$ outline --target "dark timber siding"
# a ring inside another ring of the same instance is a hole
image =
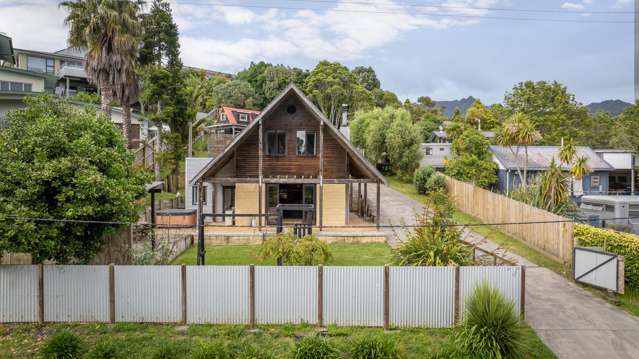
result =
[[[272,115],[264,119],[263,126],[264,147],[266,146],[267,130],[286,130],[286,156],[268,156],[264,150],[263,165],[263,173],[264,177],[290,176],[319,177],[319,137],[320,126],[318,121],[312,117],[296,99],[291,99],[282,104]],[[324,135],[324,178],[347,178],[346,152],[329,131],[325,128]],[[237,149],[237,177],[257,177],[259,157],[258,150],[258,130],[256,126],[253,131]],[[298,156],[296,152],[296,130],[314,131],[316,135],[316,156]],[[292,115],[287,112],[287,108],[292,105],[296,107],[296,112]]]

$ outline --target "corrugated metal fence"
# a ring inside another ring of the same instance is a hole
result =
[[[0,265],[0,322],[170,322],[193,323],[246,324],[314,323],[321,326],[330,324],[351,326],[416,327],[450,327],[463,316],[464,303],[478,283],[486,282],[500,290],[522,315],[524,306],[524,267],[510,266],[480,267],[340,267],[200,266],[138,266]]]

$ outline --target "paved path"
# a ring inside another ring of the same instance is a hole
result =
[[[592,358],[596,359],[639,358],[639,319],[615,307],[578,286],[573,282],[545,268],[537,266],[521,257],[510,253],[505,256],[526,265],[526,320],[541,338],[560,359]],[[381,197],[381,223],[388,224],[414,223],[414,213],[423,211],[423,206],[418,202],[386,186],[382,186]],[[465,231],[464,235],[467,239],[481,243],[480,247],[489,250],[496,250],[498,246],[473,232]],[[388,239],[392,245],[405,238],[405,232],[400,230],[397,236]],[[375,195],[374,190],[369,195],[374,202]],[[384,229],[391,234],[391,229]]]

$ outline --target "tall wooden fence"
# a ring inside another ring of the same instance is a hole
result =
[[[500,223],[496,227],[501,231],[505,232],[539,250],[565,263],[572,263],[572,259],[574,243],[573,238],[573,224],[569,219],[489,191],[470,184],[446,177],[447,187],[452,201],[459,210],[478,218],[485,223]]]
[[[496,288],[515,305],[516,311],[523,315],[525,303],[525,268],[520,266],[423,267],[219,266],[36,265],[0,265],[0,323],[13,322],[168,322],[193,323],[247,324],[253,327],[258,324],[311,323],[320,326],[328,325],[398,327],[450,327],[463,318],[464,303],[479,283],[485,282]]]

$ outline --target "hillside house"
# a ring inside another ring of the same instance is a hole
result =
[[[420,166],[431,166],[436,169],[441,170],[445,167],[445,163],[453,158],[453,155],[451,151],[451,141],[442,127],[438,130],[432,132],[428,142],[420,145],[423,155],[420,161]],[[495,137],[495,133],[491,131],[480,131],[489,141]]]
[[[200,193],[204,199],[201,210],[205,213],[241,214],[246,216],[235,218],[235,225],[269,226],[275,224],[277,208],[292,205],[305,205],[310,211],[304,213],[299,209],[283,210],[283,219],[288,223],[309,222],[320,228],[324,226],[342,226],[349,223],[349,217],[353,184],[375,183],[378,187],[385,179],[372,164],[365,159],[295,85],[289,85],[253,120],[249,117],[247,127],[215,158],[194,160],[187,164],[187,204],[196,204]]]

